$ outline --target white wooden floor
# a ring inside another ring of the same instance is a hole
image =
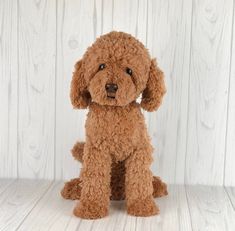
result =
[[[82,220],[72,215],[72,210],[76,202],[62,199],[60,195],[60,191],[63,186],[63,182],[57,182],[33,180],[5,180],[0,180],[0,230],[21,230],[25,231],[46,230],[53,230],[57,231],[68,230],[79,230],[83,231],[90,230],[106,230],[110,231],[115,230],[138,230],[142,231],[157,230],[176,231],[202,230],[223,231],[228,230],[235,231],[235,188],[212,187],[206,186],[169,186],[169,196],[157,199],[156,200],[161,210],[161,214],[157,216],[147,218],[133,217],[126,214],[124,202],[111,202],[110,213],[108,217],[98,220]]]

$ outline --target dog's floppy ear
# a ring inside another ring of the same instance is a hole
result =
[[[72,80],[71,85],[70,96],[71,102],[75,109],[76,108],[86,108],[89,104],[91,100],[91,98],[90,94],[87,89],[87,85],[85,80],[84,77],[84,72],[83,68],[82,59],[75,64],[75,71],[74,71]]]
[[[142,98],[141,103],[142,108],[146,110],[151,112],[152,111],[157,110],[160,105],[162,101],[163,95],[165,94],[166,90],[164,80],[164,75],[157,65],[156,60],[157,59],[152,59],[150,68],[149,77],[146,88],[144,90],[142,94]]]

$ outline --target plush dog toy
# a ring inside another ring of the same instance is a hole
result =
[[[149,216],[157,214],[159,210],[154,201],[153,197],[167,195],[167,187],[159,177],[154,177],[149,168],[152,161],[153,149],[150,142],[141,108],[148,111],[154,111],[160,106],[165,91],[164,77],[155,60],[151,59],[147,50],[142,43],[130,35],[122,32],[112,32],[98,38],[94,44],[87,50],[82,59],[76,63],[72,81],[70,97],[74,108],[89,108],[86,123],[86,143],[76,143],[71,153],[75,158],[83,163],[80,177],[67,182],[61,193],[65,199],[81,199],[74,210],[74,214],[82,218],[91,219],[101,218],[107,215],[108,211],[110,198],[116,200],[126,199],[128,213],[137,216]],[[142,93],[142,99],[140,104],[135,101]]]

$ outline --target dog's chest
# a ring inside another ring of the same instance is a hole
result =
[[[90,111],[87,118],[86,127],[87,138],[96,146],[106,150],[111,154],[118,160],[122,160],[126,158],[131,153],[132,153],[138,142],[140,135],[140,130],[142,126],[142,118],[140,114],[139,115],[140,111],[135,109],[131,110],[118,110],[98,110]]]

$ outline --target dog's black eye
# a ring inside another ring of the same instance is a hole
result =
[[[105,64],[100,64],[99,66],[99,70],[103,70],[105,68]]]
[[[126,68],[126,73],[131,76],[132,76],[132,70],[130,68]]]

